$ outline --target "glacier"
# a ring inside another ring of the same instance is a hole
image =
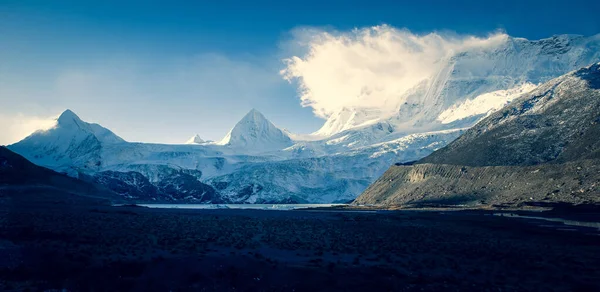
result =
[[[450,143],[481,119],[544,82],[600,60],[600,35],[590,37],[560,35],[540,40],[508,37],[497,45],[456,52],[450,57],[439,60],[441,69],[398,97],[400,107],[391,110],[344,108],[328,117],[321,129],[309,135],[298,135],[279,128],[258,111],[252,108],[219,142],[205,141],[196,134],[186,144],[172,145],[128,142],[102,126],[85,122],[70,110],[66,110],[51,129],[37,131],[23,140],[7,147],[35,163],[70,175],[102,184],[129,199],[142,202],[223,203],[344,203],[352,200],[363,191],[392,164],[417,160]]]

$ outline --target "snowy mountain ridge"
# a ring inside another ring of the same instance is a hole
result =
[[[522,38],[507,37],[497,45],[481,48],[468,48],[464,51],[459,51],[439,61],[439,70],[412,88],[398,95],[399,108],[393,109],[396,114],[390,115],[376,109],[352,108],[345,107],[329,117],[322,127],[314,134],[324,136],[330,136],[347,130],[385,121],[404,131],[426,127],[430,130],[438,130],[447,128],[446,124],[453,122],[467,122],[463,126],[471,125],[484,115],[504,105],[517,96],[531,90],[536,86],[573,70],[584,67],[600,59],[600,34],[589,37],[574,35],[557,35],[550,38],[532,41]],[[455,114],[461,113],[450,120],[453,108]],[[492,102],[494,106],[487,106],[488,102]]]

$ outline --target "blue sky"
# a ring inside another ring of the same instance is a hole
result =
[[[309,133],[318,129],[325,120],[314,116],[312,107],[301,107],[296,85],[286,82],[278,72],[284,68],[283,59],[304,54],[306,49],[296,44],[307,34],[333,30],[341,32],[384,24],[397,28],[405,28],[416,34],[425,34],[434,31],[463,35],[485,36],[501,29],[512,36],[536,39],[564,33],[590,35],[600,33],[600,1],[581,0],[563,1],[351,1],[263,1],[54,1],[0,0],[0,123],[10,126],[9,134],[0,134],[0,144],[12,143],[42,120],[57,114],[69,107],[86,120],[100,123],[128,140],[173,143],[182,142],[196,133],[207,139],[219,139],[251,108],[257,108],[277,125],[298,133]]]

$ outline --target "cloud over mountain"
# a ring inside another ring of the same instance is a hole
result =
[[[465,36],[437,33],[437,32],[421,35],[413,33],[408,30],[384,25],[372,27],[362,28],[344,32],[331,32],[312,28],[299,30],[295,34],[294,42],[305,47],[305,52],[283,60],[286,68],[281,71],[282,76],[290,82],[297,81],[298,91],[303,106],[312,107],[316,115],[324,119],[344,108],[367,109],[379,109],[384,114],[395,111],[404,101],[401,96],[424,80],[431,78],[445,65],[444,61],[460,52],[482,49],[500,45],[508,39],[508,35],[501,33],[493,33],[486,37]]]
[[[51,128],[56,124],[56,120],[53,118],[44,118],[32,116],[27,116],[19,113],[15,114],[6,114],[0,113],[0,125],[4,128],[0,132],[0,145],[6,145],[22,139],[37,130],[43,130]]]

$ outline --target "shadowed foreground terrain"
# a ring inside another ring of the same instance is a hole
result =
[[[28,191],[1,191],[3,202],[0,209],[0,291],[63,289],[74,291],[324,291],[340,290],[363,291],[461,290],[474,291],[549,290],[575,290],[598,291],[600,287],[600,239],[597,229],[567,227],[557,223],[492,216],[483,212],[395,212],[203,210],[152,209],[139,207],[111,207],[73,196],[56,193],[44,195]]]

